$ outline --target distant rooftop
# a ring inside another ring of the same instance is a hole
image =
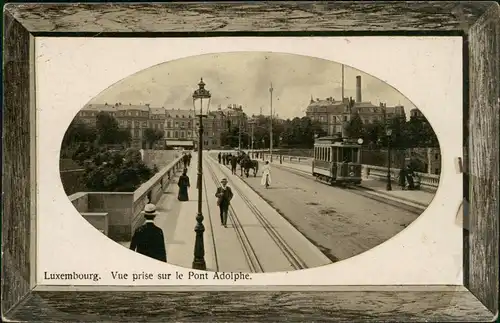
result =
[[[307,108],[306,111],[310,113],[319,112],[339,114],[346,112],[347,107],[350,99],[346,98],[342,101],[333,98],[329,98],[322,100],[319,99],[313,100],[312,97],[310,103]],[[381,103],[378,106],[369,101],[363,102],[355,102],[353,106],[351,111],[352,113],[367,114],[380,113],[381,115],[385,111],[390,114],[395,113],[398,109],[396,108],[403,108],[403,106],[387,107],[385,103]]]

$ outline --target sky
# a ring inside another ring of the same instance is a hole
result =
[[[274,114],[282,118],[303,117],[311,97],[321,99],[332,97],[337,100],[341,100],[342,69],[341,64],[331,61],[302,55],[265,52],[232,52],[194,56],[166,62],[138,72],[118,82],[102,92],[89,103],[149,104],[153,107],[164,107],[168,109],[193,109],[192,94],[202,77],[212,95],[210,106],[210,110],[216,110],[220,104],[223,109],[229,104],[240,104],[248,115],[259,114],[261,110],[264,115],[270,115],[270,94],[269,89],[271,82],[273,87],[273,106]],[[362,101],[370,101],[377,106],[382,101],[389,106],[400,104],[404,106],[407,116],[414,105],[396,90],[380,80],[353,68],[344,66],[344,89],[345,97],[355,97],[356,75],[362,75]]]

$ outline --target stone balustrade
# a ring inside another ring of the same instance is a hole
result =
[[[364,174],[364,178],[378,179],[382,180],[386,180],[387,176],[387,167],[376,166],[363,164],[362,166],[363,168],[362,173]],[[420,181],[422,188],[432,191],[436,191],[439,185],[440,176],[438,175],[429,174],[417,172],[420,177],[421,181]],[[291,163],[295,163],[305,165],[312,165],[313,158],[309,157],[301,157],[295,156],[281,155],[282,162]],[[400,168],[391,168],[391,178],[395,180],[399,177]],[[263,151],[253,151],[260,154],[258,156],[264,160],[270,160],[270,154]],[[273,154],[273,162],[278,163],[280,159],[280,154]],[[263,152],[263,157],[259,156]]]
[[[105,235],[108,236],[109,225],[108,222],[108,213],[104,212],[82,212],[81,215],[91,224]]]
[[[106,232],[107,236],[116,241],[129,241],[135,229],[143,223],[143,218],[141,212],[147,203],[157,203],[163,193],[171,182],[177,172],[181,170],[183,166],[181,157],[179,156],[133,192],[79,192],[69,196],[69,199],[79,213],[86,218],[92,219],[91,224],[100,230]],[[106,213],[106,220],[103,220],[104,213]]]

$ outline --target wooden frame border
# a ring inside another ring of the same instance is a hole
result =
[[[367,3],[345,2],[288,2],[121,4],[8,4],[4,9],[4,80],[3,143],[2,291],[2,316],[10,320],[29,321],[168,321],[282,321],[374,320],[379,321],[492,321],[498,314],[499,264],[499,192],[500,12],[497,2],[375,2]],[[34,267],[31,258],[34,235],[32,227],[36,213],[34,199],[35,160],[34,149],[36,130],[34,126],[34,55],[32,45],[36,36],[91,36],[106,35],[139,37],[155,35],[186,36],[188,32],[214,36],[256,34],[267,35],[287,32],[311,36],[313,32],[318,35],[410,34],[420,35],[453,33],[463,35],[468,76],[464,81],[470,92],[464,99],[465,118],[466,166],[468,170],[464,176],[466,187],[470,186],[464,197],[470,202],[468,230],[464,230],[464,286],[438,290],[430,286],[381,286],[366,288],[356,286],[328,291],[310,291],[297,288],[287,291],[198,291],[186,292],[164,291],[154,292],[131,288],[135,292],[34,291]],[[352,22],[343,27],[342,21]]]

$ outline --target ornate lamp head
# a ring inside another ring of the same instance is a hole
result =
[[[210,104],[211,94],[205,87],[206,84],[203,82],[203,78],[202,77],[199,83],[198,82],[198,87],[199,88],[194,91],[192,96],[193,100],[193,105],[196,110],[195,103],[195,101],[198,100],[200,101],[200,105],[199,110],[200,108],[200,114],[204,115],[204,114],[208,115]],[[208,99],[208,101],[205,108],[203,105],[203,99]],[[206,111],[202,111],[204,110],[204,107]]]

